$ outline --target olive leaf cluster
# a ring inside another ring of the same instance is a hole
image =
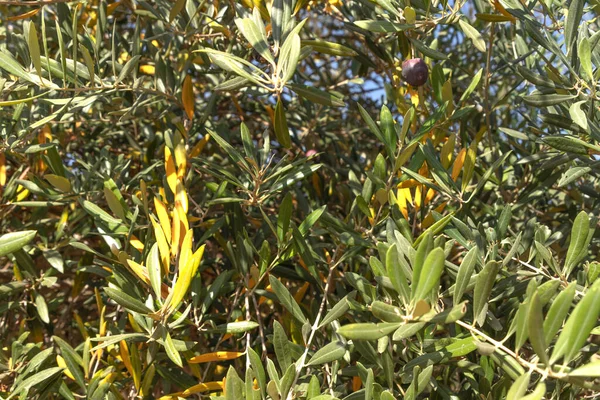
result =
[[[208,398],[231,400],[553,399],[592,398],[600,393],[600,273],[598,225],[600,121],[597,115],[600,54],[597,4],[580,0],[459,0],[254,0],[226,1],[0,0],[0,174],[0,399],[163,399]]]

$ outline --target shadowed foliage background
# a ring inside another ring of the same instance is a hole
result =
[[[119,0],[0,0],[0,397],[6,399],[172,399],[183,398],[348,400],[435,399],[589,399],[600,394],[600,292],[597,223],[600,124],[597,116],[600,40],[596,2],[551,0],[240,0]],[[413,88],[408,65],[419,64],[421,58],[429,70],[426,84]]]

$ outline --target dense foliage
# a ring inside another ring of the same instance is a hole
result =
[[[600,139],[599,97],[600,33],[595,3],[578,0],[327,0],[156,0],[0,0],[0,398],[6,399],[174,399],[178,398],[269,399],[571,399],[600,396],[600,263],[596,261]]]

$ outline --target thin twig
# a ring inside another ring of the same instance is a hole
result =
[[[327,303],[327,296],[331,282],[333,277],[333,273],[337,267],[338,263],[336,261],[329,269],[327,280],[324,290],[323,297],[316,317],[312,327],[309,337],[307,341],[305,350],[300,358],[296,367],[296,372],[291,388],[294,387],[298,379],[303,368],[304,368],[306,359],[310,350],[311,344],[317,330],[318,330],[319,324]],[[293,396],[293,390],[290,390],[287,396],[287,400],[292,400]],[[336,258],[339,252],[339,246],[336,252]]]

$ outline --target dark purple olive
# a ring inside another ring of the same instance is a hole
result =
[[[428,79],[428,68],[425,62],[420,58],[416,58],[407,60],[402,63],[402,76],[405,81],[412,86],[417,87],[424,85]]]

